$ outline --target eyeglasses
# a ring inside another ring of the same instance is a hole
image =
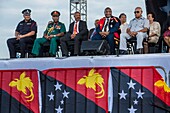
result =
[[[135,15],[137,13],[141,13],[138,11],[134,11]]]

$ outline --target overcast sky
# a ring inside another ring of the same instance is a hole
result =
[[[0,0],[1,1],[0,6],[0,40],[1,38],[0,45],[0,58],[9,58],[8,47],[7,49],[6,40],[9,38],[14,36],[14,33],[17,25],[23,18],[22,13],[21,15],[22,10],[26,8],[30,8],[32,11],[32,16],[31,14],[32,19],[36,21],[38,25],[38,38],[42,37],[44,31],[47,24],[51,19],[51,15],[50,14],[53,10],[57,10],[61,12],[60,21],[65,24],[67,30],[68,30],[69,24],[69,1],[71,0]],[[128,23],[133,17],[134,19],[134,14],[133,14],[135,7],[139,6],[143,8],[144,14],[143,13],[144,18],[146,15],[145,10],[146,12],[145,5],[145,0],[87,0],[87,21],[88,29],[92,28],[94,26],[93,24],[95,19],[103,17],[104,15],[103,10],[104,12],[105,7],[111,7],[113,11],[112,11],[114,16],[119,16],[119,14],[123,12],[127,14]]]

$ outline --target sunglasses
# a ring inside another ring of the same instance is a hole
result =
[[[54,17],[60,17],[56,15],[53,15],[55,16],[51,16]]]
[[[140,13],[140,11],[134,11],[135,15],[137,13]]]

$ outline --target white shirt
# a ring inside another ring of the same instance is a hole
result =
[[[130,30],[135,32],[145,28],[148,28],[149,30],[149,20],[144,18],[145,17],[140,17],[139,19],[135,18],[130,21],[129,26]]]
[[[127,27],[128,29],[128,24],[126,22],[120,25],[121,33],[126,33]]]

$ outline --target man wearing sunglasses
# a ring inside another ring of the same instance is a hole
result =
[[[50,41],[50,48],[49,52],[50,56],[54,56],[56,55],[57,47],[57,40],[60,40],[60,37],[64,36],[64,35],[66,31],[65,25],[63,23],[59,22],[59,20],[60,12],[56,11],[53,11],[51,14],[53,21],[48,23],[46,30],[44,32],[44,36],[41,38],[37,38],[34,43],[33,49],[32,50],[32,54],[35,56],[39,56],[39,52],[41,47],[41,44],[42,46],[45,42]]]
[[[147,36],[147,32],[149,28],[149,20],[148,20],[142,16],[142,12],[143,12],[141,7],[136,7],[134,13],[135,14],[135,18],[131,20],[127,29],[127,33],[121,33],[120,38],[120,53],[128,53],[126,52],[127,50],[127,45],[126,41],[128,41],[125,39],[128,39],[136,37],[137,39],[137,48],[136,53],[140,53],[141,55],[143,48],[142,42],[143,44],[143,39]]]
[[[24,58],[25,56],[26,43],[27,44],[32,44],[34,41],[36,37],[37,29],[37,25],[35,21],[31,19],[31,11],[30,9],[26,9],[22,11],[22,12],[24,19],[24,20],[19,23],[15,31],[15,38],[11,38],[7,40],[7,45],[9,50],[10,56],[10,58],[16,58],[16,44],[19,44],[21,54],[21,58]]]

